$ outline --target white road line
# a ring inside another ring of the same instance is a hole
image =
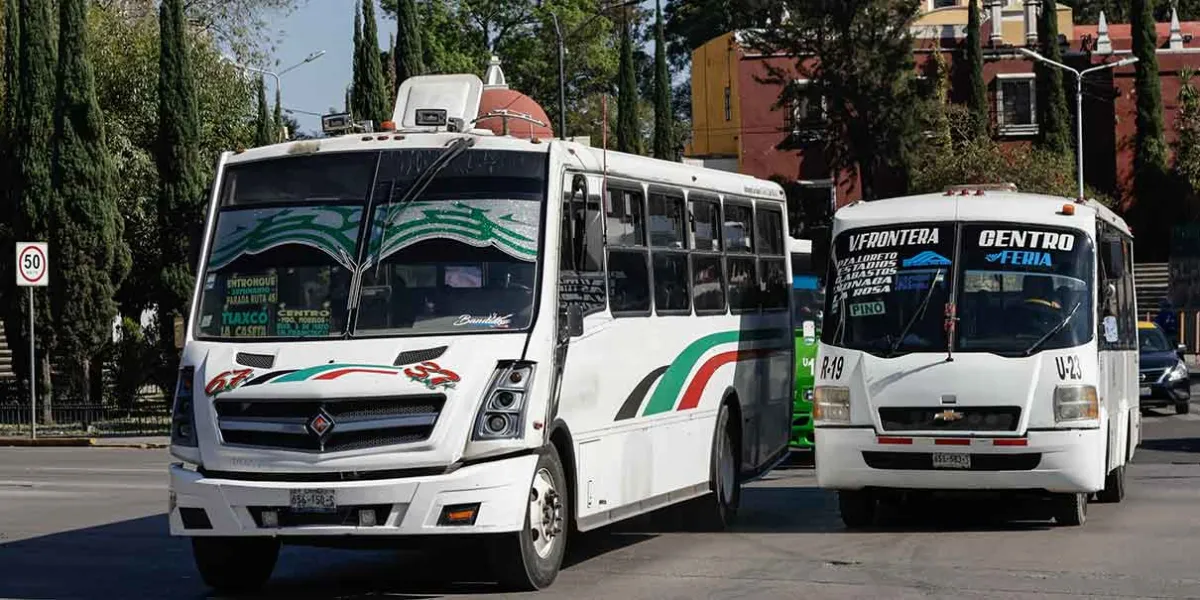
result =
[[[74,472],[97,473],[150,473],[167,474],[168,470],[165,464],[160,468],[134,468],[70,467],[10,466],[0,466],[0,471],[17,471],[29,473],[44,472],[48,471],[53,472]]]
[[[91,482],[75,480],[63,481],[0,480],[0,490],[28,490],[35,489],[42,490],[55,488],[114,489],[147,490],[157,490],[168,489],[167,480],[157,484],[102,482]]]

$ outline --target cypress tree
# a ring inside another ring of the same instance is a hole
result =
[[[1133,53],[1139,60],[1136,64],[1136,86],[1137,97],[1135,169],[1136,187],[1148,192],[1153,189],[1155,177],[1166,172],[1167,164],[1167,146],[1165,140],[1159,71],[1156,53],[1157,45],[1156,25],[1153,13],[1154,0],[1133,0],[1131,18]]]
[[[1037,105],[1039,110],[1040,144],[1044,149],[1061,154],[1071,153],[1072,149],[1071,119],[1063,86],[1063,75],[1060,69],[1041,62],[1036,62],[1036,77]],[[1041,55],[1056,62],[1062,63],[1057,20],[1054,0],[1045,0],[1038,21],[1038,35]]]
[[[275,138],[279,141],[284,141],[290,136],[291,132],[284,132],[285,125],[282,113],[281,98],[281,91],[277,85],[275,92],[275,101],[273,115],[273,130]]]
[[[633,54],[632,33],[627,12],[622,24],[620,54],[618,77],[618,119],[616,131],[616,146],[618,151],[636,154],[641,152],[639,125],[637,112],[638,98],[638,88]]]
[[[969,81],[967,104],[970,114],[971,135],[977,139],[987,136],[990,122],[987,89],[983,72],[983,54],[981,44],[981,22],[979,0],[970,0],[968,15],[968,25],[966,35],[965,50]]]
[[[388,103],[388,93],[381,61],[374,4],[376,0],[363,0],[362,9],[362,65],[363,70],[362,81],[364,95],[361,105],[365,111],[364,116],[377,124],[390,119],[391,113]]]
[[[388,51],[385,54],[385,58],[383,64],[385,71],[385,83],[388,94],[389,107],[394,107],[398,88],[396,65],[396,40],[394,34],[390,34],[389,39]]]
[[[46,241],[49,231],[49,216],[53,192],[51,165],[53,149],[55,69],[54,28],[51,4],[43,0],[20,0],[17,4],[17,85],[11,92],[12,127],[9,141],[11,147],[9,156],[13,177],[9,187],[11,233],[16,241]],[[6,305],[6,337],[13,354],[13,368],[18,375],[27,372],[32,359],[38,363],[38,387],[46,422],[50,421],[50,393],[49,351],[54,343],[51,314],[43,300],[37,306],[37,358],[28,355],[28,306],[25,294],[17,294]],[[52,260],[57,249],[50,247]]]
[[[158,381],[167,389],[174,383],[178,359],[175,338],[174,318],[187,310],[194,281],[191,270],[198,255],[197,237],[201,232],[205,184],[202,178],[199,145],[199,121],[193,70],[188,52],[182,0],[162,0],[160,7],[160,53],[158,129],[156,156],[160,182],[157,217],[160,240],[160,282],[157,291],[157,317],[164,362]]]
[[[673,139],[673,121],[671,107],[670,74],[667,62],[662,10],[660,0],[656,0],[655,44],[655,124],[653,144],[653,153],[655,158],[667,160],[673,160],[674,156]]]
[[[17,174],[12,156],[12,150],[14,145],[16,105],[19,97],[19,37],[20,25],[18,0],[5,0],[3,5],[5,28],[3,62],[4,101],[0,106],[0,181],[16,182]],[[12,226],[18,199],[13,185],[0,186],[0,246],[11,247],[14,241]],[[10,315],[10,307],[16,300],[12,298],[12,286],[4,285],[0,287],[0,307],[5,307],[0,315],[7,319]],[[0,261],[0,277],[8,281],[14,281],[13,263],[9,261]],[[14,322],[12,329],[18,327]]]
[[[264,146],[272,144],[274,140],[273,137],[271,124],[272,118],[270,114],[266,98],[265,85],[264,79],[260,76],[257,83],[257,107],[255,125],[255,135],[254,142],[255,146]]]
[[[105,143],[104,118],[98,103],[92,67],[87,53],[87,0],[60,0],[57,97],[53,169],[54,205],[51,214],[51,242],[56,258],[49,289],[56,326],[56,356],[61,361],[67,387],[73,396],[89,401],[91,363],[111,337],[111,325],[118,308],[114,296],[130,265],[129,252],[123,238],[123,223],[117,207],[112,185],[112,162]]]
[[[396,12],[398,27],[394,55],[397,87],[406,80],[411,77],[425,74],[426,70],[423,61],[423,55],[420,23],[418,10],[413,0],[398,0]]]
[[[364,112],[360,106],[362,91],[362,78],[363,74],[362,57],[362,48],[363,44],[362,33],[362,21],[358,2],[355,2],[354,33],[353,39],[352,78],[349,95],[349,110],[356,120],[364,118]]]

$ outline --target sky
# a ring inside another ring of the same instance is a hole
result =
[[[345,89],[350,84],[352,63],[354,0],[307,0],[294,12],[273,22],[270,27],[279,33],[279,39],[273,54],[277,72],[299,63],[312,53],[324,50],[325,54],[320,58],[282,75],[281,82],[283,108],[292,110],[291,116],[297,119],[303,131],[316,132],[320,130],[320,114],[327,114],[331,108],[340,111],[344,104]],[[390,34],[395,30],[395,22],[384,18],[377,8],[380,44],[386,44]],[[478,75],[482,77],[485,66],[481,64]],[[653,0],[647,0],[647,6],[653,9]]]

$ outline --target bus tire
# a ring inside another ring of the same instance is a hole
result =
[[[270,577],[277,561],[280,549],[280,541],[272,537],[192,537],[191,541],[194,561],[203,581],[211,588],[222,593],[245,593],[260,590]]]
[[[845,526],[849,529],[860,529],[869,527],[875,524],[878,511],[878,500],[874,494],[867,490],[844,490],[838,492],[838,501],[840,516]]]
[[[1067,494],[1058,494],[1054,499],[1054,518],[1059,526],[1081,526],[1086,522],[1088,493],[1069,493]]]
[[[1106,477],[1104,489],[1097,493],[1097,500],[1101,503],[1119,503],[1124,499],[1126,491],[1125,474],[1125,466],[1121,465],[1110,471]]]
[[[550,586],[556,579],[562,564],[566,548],[570,505],[566,477],[557,449],[550,443],[540,455],[530,487],[524,529],[520,532],[501,536],[492,543],[490,558],[495,575],[502,587],[511,591],[536,591]]]
[[[731,412],[727,404],[723,404],[717,417],[710,460],[710,493],[696,500],[692,517],[693,524],[698,529],[704,531],[722,531],[727,529],[735,522],[740,505],[741,489],[741,481],[739,475],[739,457],[736,431],[736,424],[730,418]]]
[[[1175,410],[1176,414],[1181,415],[1190,413],[1190,400],[1175,404]]]

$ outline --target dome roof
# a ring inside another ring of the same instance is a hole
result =
[[[549,119],[543,108],[531,98],[524,94],[506,87],[485,87],[482,94],[479,109],[480,120],[474,125],[478,128],[491,130],[497,135],[506,135],[526,139],[536,138],[546,140],[555,137]],[[546,125],[540,125],[519,117],[528,117]]]

